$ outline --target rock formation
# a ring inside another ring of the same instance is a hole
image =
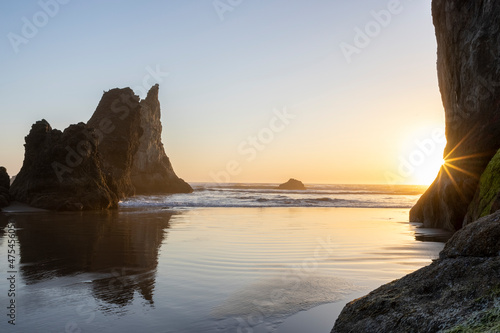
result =
[[[131,181],[131,172],[134,156],[137,152],[139,147],[139,140],[144,131],[141,126],[141,107],[139,103],[139,99],[130,88],[120,89],[116,88],[104,93],[95,111],[87,125],[95,129],[98,136],[99,144],[98,148],[100,155],[102,167],[115,181],[117,185],[117,197],[122,198],[134,195],[135,191],[134,187]]]
[[[477,190],[478,180],[490,160],[500,147],[500,64],[500,24],[498,18],[500,14],[500,2],[488,1],[433,0],[432,5],[433,20],[435,27],[438,46],[438,59],[437,64],[439,85],[445,110],[447,144],[444,155],[449,165],[442,169],[438,177],[410,212],[410,220],[423,223],[427,227],[438,227],[456,231],[461,228],[469,205]]]
[[[278,188],[279,189],[290,190],[304,190],[306,189],[304,185],[301,181],[291,178],[285,183],[279,185]]]
[[[158,100],[158,84],[151,89],[146,100],[141,101],[130,88],[115,89],[105,92],[88,124],[71,125],[63,132],[51,128],[47,121],[43,120],[33,125],[29,134],[26,138],[24,163],[10,190],[12,197],[16,200],[38,208],[57,210],[86,210],[116,208],[120,199],[136,194],[192,192],[192,188],[175,174],[161,142],[161,133],[160,108]]]
[[[169,159],[165,153],[164,147],[161,139],[162,129],[160,104],[158,98],[159,86],[155,85],[149,91],[146,98],[140,102],[140,123],[143,130],[143,133],[139,140],[139,147],[133,159],[133,164],[131,172],[131,180],[137,194],[174,193],[189,193],[193,191],[190,185],[185,182],[176,175]]]
[[[470,224],[456,233],[447,243],[439,258],[430,265],[379,288],[367,295],[350,303],[344,308],[336,322],[332,332],[440,332],[448,330],[455,332],[483,332],[487,331],[496,332],[500,329],[500,246],[500,211]]]
[[[46,120],[42,120],[33,125],[29,134],[25,139],[25,154],[23,166],[10,188],[10,194],[14,200],[28,204],[34,207],[55,210],[91,210],[106,209],[116,207],[119,199],[116,194],[116,185],[111,177],[102,172],[97,149],[98,141],[97,135],[93,129],[82,123],[70,126],[63,132],[52,128]]]
[[[9,192],[10,186],[10,178],[5,167],[0,167],[0,208],[8,206],[10,202],[10,196]]]

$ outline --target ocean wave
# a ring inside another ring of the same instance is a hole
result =
[[[362,208],[411,208],[417,201],[418,195],[406,193],[402,196],[400,192],[374,191],[382,186],[369,186],[370,192],[365,192],[366,186],[330,186],[328,190],[313,189],[302,191],[293,191],[270,189],[270,185],[263,186],[257,185],[235,185],[231,184],[214,188],[199,185],[194,187],[195,191],[190,194],[178,194],[132,197],[120,203],[122,207],[157,209],[163,207],[171,207],[175,209],[205,207],[257,207],[261,208],[270,207],[331,207]]]
[[[210,191],[214,192],[223,191],[247,192],[284,193],[298,193],[321,194],[335,195],[344,194],[358,194],[360,195],[373,194],[410,195],[420,195],[425,192],[428,186],[418,185],[336,185],[314,184],[306,184],[306,190],[288,190],[278,189],[278,184],[266,183],[262,184],[240,183],[194,183],[193,187],[195,191]]]
[[[279,200],[264,198],[260,198],[245,201],[237,199],[221,200],[195,200],[191,201],[187,200],[169,200],[166,197],[164,201],[149,200],[146,198],[130,198],[121,202],[120,206],[126,208],[151,208],[170,207],[171,209],[190,208],[260,208],[273,207],[277,208],[284,207],[296,208],[303,207],[316,207],[359,208],[411,208],[414,203],[364,201],[356,200],[335,199],[327,198],[305,199],[283,199]]]

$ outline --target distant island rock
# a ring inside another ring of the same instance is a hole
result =
[[[298,180],[291,178],[285,183],[279,185],[278,188],[278,189],[287,190],[306,190],[306,188],[302,182]]]
[[[10,186],[10,178],[5,167],[0,167],[0,208],[8,206],[10,202],[10,196],[9,192]]]
[[[93,115],[87,124],[81,123],[70,126],[63,132],[52,128],[46,120],[37,121],[26,138],[24,164],[9,190],[13,199],[37,208],[56,210],[93,210],[117,208],[119,200],[137,193],[186,193],[193,192],[191,186],[176,176],[161,142],[161,126],[157,84],[150,91],[147,98],[141,101],[130,88],[115,89],[105,92]]]

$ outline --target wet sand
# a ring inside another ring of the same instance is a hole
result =
[[[381,285],[430,263],[443,247],[442,243],[416,241],[416,236],[428,233],[407,222],[408,209],[298,208],[205,208],[174,211],[166,209],[148,210],[125,209],[103,212],[59,213],[50,212],[0,213],[0,258],[7,258],[10,225],[15,226],[16,244],[16,327],[9,325],[5,319],[0,322],[0,330],[16,332],[39,331],[126,332],[234,332],[238,329],[250,329],[255,332],[292,332],[288,327],[308,327],[308,332],[329,332],[342,304]],[[0,306],[7,306],[9,285],[6,276],[0,278]],[[0,264],[1,272],[7,272],[9,263],[4,259]]]

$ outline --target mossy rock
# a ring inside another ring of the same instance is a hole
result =
[[[500,149],[491,160],[480,178],[478,188],[472,201],[468,208],[468,212],[464,220],[464,225],[471,223],[482,217],[491,214],[500,209]]]
[[[493,333],[500,332],[500,307],[497,305],[479,312],[471,318],[465,322],[443,332],[446,333]]]

